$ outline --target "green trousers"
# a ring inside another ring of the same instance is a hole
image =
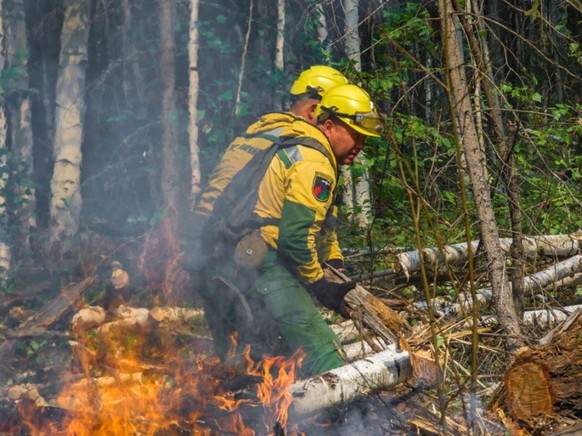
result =
[[[279,260],[275,251],[269,250],[259,276],[251,290],[259,296],[265,310],[271,317],[288,348],[294,352],[299,346],[307,354],[302,366],[302,375],[312,375],[327,371],[344,365],[345,363],[338,350],[341,345],[337,336],[325,322],[309,294],[300,282]]]
[[[264,354],[277,355],[291,354],[300,347],[306,354],[301,371],[303,377],[324,372],[346,364],[337,349],[341,347],[339,339],[322,318],[318,308],[302,284],[278,258],[275,250],[268,250],[262,269],[251,277],[236,269],[233,262],[224,261],[215,264],[207,270],[206,291],[203,296],[206,318],[213,335],[216,353],[224,360],[231,346],[229,337],[232,332],[237,332],[240,343],[236,352],[241,352],[245,343],[251,343],[251,354],[254,359],[259,358]],[[237,287],[237,292],[216,278],[220,276]],[[247,311],[241,302],[241,294],[248,304]],[[252,316],[248,317],[248,306],[252,311]]]

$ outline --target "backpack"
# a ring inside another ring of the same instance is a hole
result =
[[[235,175],[216,201],[213,210],[202,235],[202,240],[205,246],[212,248],[212,252],[208,253],[210,259],[233,254],[237,243],[245,236],[265,225],[277,225],[280,220],[272,218],[262,218],[253,212],[257,202],[259,186],[269,165],[277,152],[282,149],[297,145],[301,145],[313,148],[319,151],[333,162],[329,152],[319,141],[310,137],[292,137],[290,138],[280,138],[264,149],[257,152],[245,166]]]

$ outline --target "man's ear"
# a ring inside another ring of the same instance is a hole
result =
[[[308,104],[306,108],[307,120],[310,124],[314,124],[314,126],[317,122],[317,120],[315,116],[315,111],[318,103],[319,102],[315,101],[313,102]]]
[[[335,126],[332,120],[328,118],[324,122],[319,124],[320,128],[325,135],[328,139],[329,140],[333,131],[335,127]]]

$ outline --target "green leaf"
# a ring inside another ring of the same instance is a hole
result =
[[[443,346],[444,342],[444,337],[440,335],[437,335],[436,339],[437,341],[437,347],[439,347]]]

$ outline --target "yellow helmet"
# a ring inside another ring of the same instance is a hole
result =
[[[382,115],[376,110],[369,94],[365,90],[355,85],[347,84],[337,86],[330,90],[325,94],[315,110],[315,115],[320,121],[324,120],[330,116],[335,115],[355,130],[367,136],[380,137],[380,132],[385,124]]]
[[[306,93],[310,98],[321,99],[325,93],[334,87],[340,85],[347,84],[348,80],[341,72],[331,67],[323,65],[315,65],[306,70],[303,71],[295,81],[291,87],[290,94],[294,96],[298,96]]]

